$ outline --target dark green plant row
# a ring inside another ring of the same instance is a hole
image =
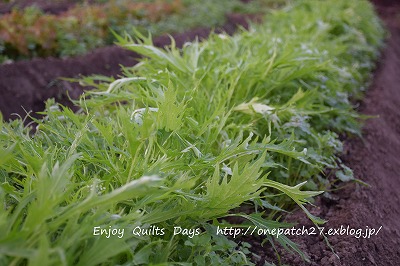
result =
[[[262,25],[255,25],[248,31],[243,30],[235,35],[213,34],[208,41],[187,43],[181,50],[172,45],[166,50],[154,47],[151,40],[138,33],[135,37],[119,37],[119,44],[144,56],[141,63],[134,67],[124,69],[124,76],[119,79],[104,77],[85,78],[82,83],[97,86],[97,90],[89,91],[76,103],[82,108],[76,113],[49,100],[43,119],[37,120],[35,133],[20,120],[0,124],[0,232],[0,265],[61,265],[253,265],[249,244],[235,242],[216,232],[219,226],[254,226],[270,230],[292,226],[275,219],[296,203],[317,226],[325,222],[307,211],[307,203],[326,188],[328,181],[323,172],[326,168],[336,169],[341,180],[352,180],[352,171],[342,164],[338,156],[343,148],[338,133],[359,134],[359,116],[349,101],[364,91],[382,42],[383,30],[369,1],[318,1],[310,0],[290,3],[282,9],[269,12]],[[306,257],[287,236],[265,235],[266,242],[277,243]],[[124,235],[107,237],[96,235],[100,229],[124,230]],[[252,214],[229,214],[244,203],[255,209]],[[234,215],[249,221],[241,225],[230,225],[222,219]],[[134,234],[139,230],[150,233]]]

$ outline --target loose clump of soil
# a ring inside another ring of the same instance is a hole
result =
[[[360,107],[362,113],[367,115],[378,116],[367,121],[363,129],[363,139],[354,138],[345,141],[345,153],[342,160],[353,169],[356,178],[368,183],[370,187],[355,184],[332,193],[333,197],[329,199],[322,197],[318,198],[312,213],[324,218],[329,221],[324,225],[326,233],[329,228],[337,229],[341,227],[366,230],[367,226],[377,230],[381,227],[379,233],[368,238],[358,238],[348,235],[337,235],[328,237],[329,241],[338,257],[332,251],[319,235],[291,237],[310,258],[311,263],[304,262],[298,255],[279,249],[281,256],[281,263],[292,265],[349,265],[353,266],[378,265],[399,265],[400,259],[400,175],[400,115],[400,3],[396,1],[375,1],[378,11],[388,28],[390,35],[374,76],[373,83]],[[263,266],[265,261],[280,263],[271,248],[264,248],[260,246],[261,238],[252,243],[254,252],[261,256],[258,264]],[[301,211],[297,211],[287,217],[287,221],[300,221],[295,228],[307,228],[314,226]]]

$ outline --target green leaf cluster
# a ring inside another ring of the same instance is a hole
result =
[[[0,264],[59,265],[129,265],[152,264],[241,265],[250,264],[248,246],[239,245],[214,232],[217,221],[245,203],[254,205],[257,213],[252,215],[236,214],[259,226],[276,228],[288,226],[272,220],[293,202],[299,205],[314,223],[324,222],[308,212],[305,205],[324,188],[323,169],[328,168],[346,169],[337,156],[342,148],[338,133],[359,133],[358,115],[349,101],[364,90],[382,41],[383,30],[368,1],[298,1],[266,16],[265,22],[231,36],[215,33],[206,41],[188,43],[180,50],[174,44],[164,49],[153,47],[151,39],[138,33],[136,37],[119,37],[119,44],[145,56],[138,66],[124,69],[124,76],[119,79],[100,77],[84,78],[82,82],[98,88],[86,92],[76,104],[82,108],[76,113],[49,100],[43,119],[35,120],[35,133],[18,120],[0,125],[0,232]],[[125,228],[127,232],[124,238],[93,236],[93,226]],[[156,226],[166,229],[165,235],[138,236],[128,233],[138,226],[145,228]],[[201,228],[200,236],[173,235],[173,226],[191,229]],[[276,239],[269,237],[271,243],[275,241],[301,254],[297,246],[287,238]]]

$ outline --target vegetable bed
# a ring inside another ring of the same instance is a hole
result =
[[[214,34],[207,41],[187,43],[181,50],[173,45],[165,50],[154,47],[151,40],[137,32],[136,37],[119,37],[119,44],[146,57],[137,66],[124,69],[124,77],[117,79],[105,77],[87,78],[81,81],[98,89],[86,93],[77,103],[81,109],[76,113],[51,101],[47,103],[44,120],[35,119],[35,133],[20,120],[0,124],[0,194],[3,210],[0,214],[0,230],[5,233],[0,238],[1,264],[65,265],[194,263],[200,265],[240,265],[252,263],[248,244],[235,241],[217,232],[222,227],[248,228],[252,226],[273,230],[293,226],[279,221],[280,215],[297,203],[315,225],[323,224],[324,220],[307,212],[307,202],[329,187],[331,169],[336,169],[335,176],[345,182],[354,179],[351,171],[338,157],[343,148],[338,134],[360,134],[359,115],[354,111],[350,100],[360,97],[365,89],[382,43],[383,30],[368,1],[339,1],[332,2],[300,1],[287,6],[282,10],[269,12],[263,25],[256,25],[233,36]],[[285,236],[267,235],[265,239],[296,251],[304,260],[308,259],[297,246]],[[231,216],[245,218],[243,225],[228,225]],[[246,204],[253,210],[246,214],[237,208]]]

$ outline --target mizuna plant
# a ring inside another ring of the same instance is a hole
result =
[[[273,219],[293,202],[299,205],[315,224],[325,222],[307,211],[306,204],[325,187],[324,168],[339,169],[343,167],[337,155],[342,149],[337,133],[359,133],[358,117],[349,100],[364,90],[382,39],[382,29],[368,1],[334,1],[301,1],[269,14],[262,25],[255,25],[248,31],[243,30],[231,37],[224,34],[212,34],[208,41],[187,43],[181,50],[174,45],[161,49],[153,47],[151,39],[138,33],[136,37],[119,37],[119,44],[144,56],[140,64],[124,70],[124,76],[119,79],[100,77],[85,78],[81,82],[98,88],[86,92],[77,103],[82,109],[76,113],[49,100],[43,119],[35,120],[36,128],[34,133],[19,120],[0,124],[0,199],[2,203],[0,215],[0,264],[59,265],[112,265],[117,264],[236,265],[251,264],[248,245],[240,245],[215,232],[223,217],[235,215],[246,218],[250,224],[272,229],[290,226]],[[292,241],[284,236],[265,236],[272,242],[276,241],[306,258]],[[255,204],[254,213],[245,215],[236,209],[244,203]],[[124,235],[94,235],[94,228],[103,228],[105,233],[124,229]],[[142,235],[132,234],[137,228],[151,232]],[[180,227],[184,233],[174,235],[175,227]]]

